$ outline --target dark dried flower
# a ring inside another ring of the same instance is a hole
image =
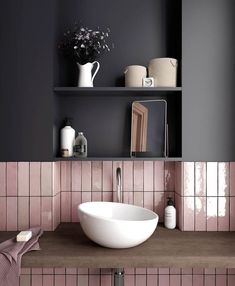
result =
[[[105,52],[109,52],[114,46],[112,43],[110,48],[107,42],[110,34],[110,30],[108,27],[105,31],[101,31],[99,27],[95,30],[83,26],[79,26],[75,23],[74,29],[66,31],[63,35],[64,35],[63,39],[59,45],[59,49],[63,50],[66,55],[72,57],[72,59],[81,64],[84,64],[88,62],[92,62],[98,58],[101,54]]]

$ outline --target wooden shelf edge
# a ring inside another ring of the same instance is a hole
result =
[[[57,157],[52,160],[57,161],[173,161],[178,162],[182,161],[182,158],[180,157],[138,157],[140,158],[132,157],[95,157],[79,158],[71,157],[69,158]]]

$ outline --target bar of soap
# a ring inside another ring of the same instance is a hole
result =
[[[32,231],[22,231],[17,235],[16,240],[18,242],[27,242],[32,236]]]

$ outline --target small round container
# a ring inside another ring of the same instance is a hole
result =
[[[149,73],[149,77],[153,77],[154,78],[155,86],[160,87],[176,87],[177,83],[177,68],[178,64],[176,59],[172,58],[155,58],[150,61],[148,69]]]
[[[143,77],[144,79],[147,75],[147,71],[146,67],[138,65],[133,65],[126,67],[126,68],[124,72],[125,76],[125,86],[128,87],[142,87],[143,81]]]

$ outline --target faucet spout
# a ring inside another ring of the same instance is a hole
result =
[[[122,188],[121,173],[121,169],[119,166],[116,171],[116,175],[117,189],[116,188],[117,194],[117,201],[118,203],[122,203]]]

